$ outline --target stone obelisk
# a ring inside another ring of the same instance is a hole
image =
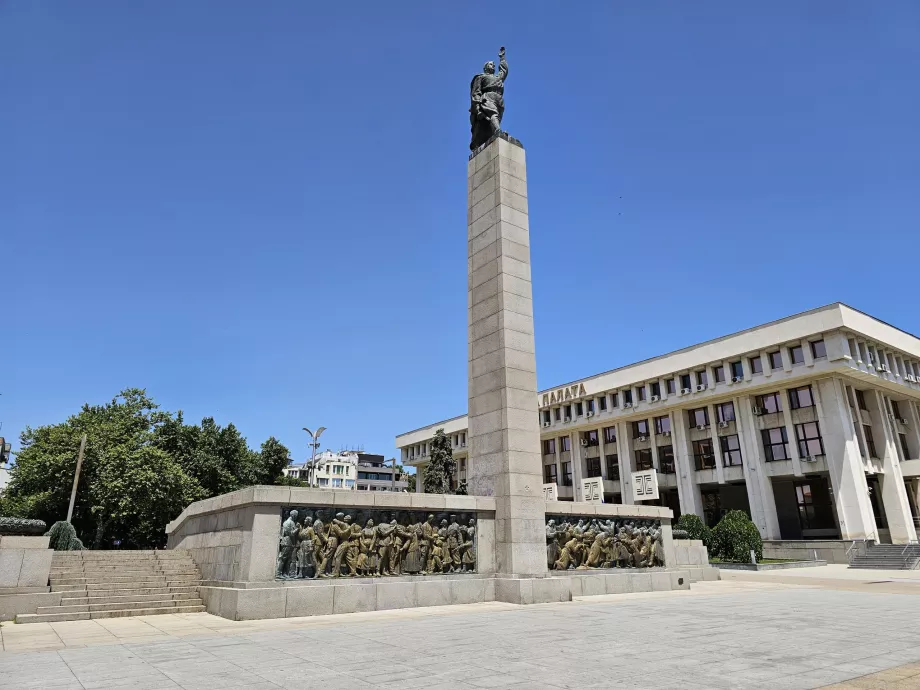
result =
[[[496,497],[496,570],[500,575],[546,575],[545,518],[537,398],[525,153],[521,143],[501,131],[472,152],[468,166],[468,299],[469,447],[468,488],[471,495],[490,495]]]

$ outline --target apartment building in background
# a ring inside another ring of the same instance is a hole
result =
[[[338,453],[328,450],[316,455],[316,471],[313,478],[313,484],[319,488],[360,490],[358,491],[405,491],[408,487],[407,476],[397,467],[387,466],[383,455],[347,450]],[[307,481],[309,477],[309,465],[311,461],[293,464],[283,470],[283,475]]]
[[[537,393],[545,483],[556,484],[559,500],[581,500],[582,479],[601,478],[604,502],[633,503],[633,471],[655,470],[661,492],[654,502],[680,513],[695,513],[713,526],[727,510],[740,509],[749,513],[765,539],[868,539],[899,543],[917,539],[920,513],[920,339],[840,302]],[[423,470],[435,430],[442,428],[450,436],[458,466],[457,481],[464,481],[469,457],[466,415],[401,434],[395,439],[403,463]]]

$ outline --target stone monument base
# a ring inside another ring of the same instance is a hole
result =
[[[420,607],[478,603],[496,601],[522,605],[568,601],[585,596],[661,591],[688,590],[692,582],[719,579],[718,569],[709,567],[692,566],[684,569],[649,568],[645,569],[573,570],[549,574],[543,578],[497,574],[460,573],[446,575],[304,580],[282,580],[271,582],[209,582],[200,587],[200,596],[208,612],[232,620],[247,620],[325,615]]]

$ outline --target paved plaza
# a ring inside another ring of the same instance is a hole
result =
[[[846,687],[883,688],[918,687],[920,653],[920,600],[915,595],[849,591],[773,583],[729,581],[695,584],[692,591],[589,597],[569,603],[520,606],[501,603],[377,612],[329,617],[236,622],[202,614],[0,626],[4,650],[0,655],[0,687],[7,688],[318,688],[571,688],[594,687],[651,688],[814,688],[854,679]]]

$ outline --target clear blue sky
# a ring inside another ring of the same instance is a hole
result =
[[[920,4],[914,1],[647,2],[357,3],[14,0],[0,3],[0,241],[3,292],[0,349],[0,417],[6,437],[17,437],[22,428],[60,421],[86,401],[103,402],[127,386],[145,387],[166,408],[237,424],[253,446],[275,434],[301,458],[306,454],[304,426],[325,425],[327,446],[357,445],[391,455],[396,434],[466,411],[466,179],[469,80],[505,44],[510,65],[504,125],[527,148],[539,385],[551,386],[840,299],[911,332],[920,332],[917,286],[920,207]]]

